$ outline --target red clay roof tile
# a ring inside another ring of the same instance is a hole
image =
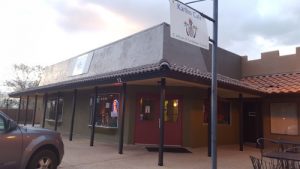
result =
[[[260,88],[264,91],[271,94],[276,93],[300,93],[300,73],[285,73],[281,74],[267,75],[255,76],[245,77],[240,80],[247,83],[249,83]]]

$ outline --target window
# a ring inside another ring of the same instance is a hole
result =
[[[48,100],[47,105],[46,116],[46,120],[49,121],[55,121],[56,111],[56,107],[57,105],[58,107],[58,114],[57,112],[58,118],[58,122],[62,122],[63,110],[63,106],[64,102],[62,98],[59,98],[59,101],[58,106],[57,103],[57,99],[52,99]]]
[[[165,122],[177,122],[178,119],[179,109],[178,110],[179,103],[178,99],[168,99],[170,100],[165,100],[164,109],[165,110],[164,113],[164,118]]]
[[[270,104],[271,124],[271,133],[278,134],[294,135],[298,135],[298,121],[297,108],[297,104],[295,103],[272,103]]]
[[[231,107],[230,109],[231,103],[229,101],[223,100],[225,101],[218,101],[218,111],[217,118],[218,124],[230,124],[230,113]],[[211,112],[210,106],[210,102],[208,100],[205,102],[204,109],[204,123],[208,123],[208,117],[210,116]]]
[[[3,117],[1,115],[0,118],[0,133],[3,133],[5,130],[5,121]]]
[[[99,127],[116,128],[118,127],[119,106],[120,105],[119,100],[119,94],[105,94],[97,96],[97,107],[95,119],[95,125]],[[90,126],[92,123],[93,118],[94,102],[93,97],[91,97],[90,100]]]
[[[140,120],[153,120],[154,118],[154,100],[149,98],[142,98],[140,99],[141,111],[140,116]]]

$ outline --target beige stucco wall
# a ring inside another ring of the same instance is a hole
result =
[[[300,72],[300,66],[299,68],[300,62],[300,47],[296,47],[296,53],[294,54],[282,56],[279,55],[279,51],[275,51],[267,52],[261,54],[261,59],[253,60],[249,60],[249,62],[247,57],[243,57],[242,62],[242,74],[243,76],[266,75],[280,73]]]
[[[207,124],[203,123],[204,112],[203,107],[204,100],[208,98],[207,89],[187,87],[166,87],[166,94],[179,95],[183,97],[182,128],[183,128],[182,135],[182,140],[183,146],[194,147],[207,146]],[[128,86],[127,89],[125,125],[125,130],[124,139],[125,143],[132,144],[134,143],[135,118],[136,110],[136,101],[138,93],[150,93],[159,94],[160,91],[158,86]],[[90,128],[88,127],[90,114],[89,109],[89,98],[93,93],[93,89],[88,90],[78,91],[78,97],[76,109],[76,114],[74,124],[74,135],[89,138],[90,136]],[[231,106],[231,125],[218,125],[218,144],[237,144],[239,140],[239,120],[238,105],[235,101]],[[65,135],[69,135],[70,126],[72,109],[72,92],[62,93],[64,99],[63,122],[58,126],[58,130]],[[118,141],[118,130],[114,129],[96,128],[95,139],[110,143]],[[53,123],[46,122],[46,127],[53,129],[55,124]]]
[[[269,98],[264,101],[264,107],[263,122],[264,128],[263,133],[264,131],[264,137],[273,139],[277,139],[290,140],[299,141],[300,139],[300,135],[296,136],[280,134],[277,134],[271,133],[271,121],[270,104],[273,103],[286,103],[288,102],[297,103],[298,121],[298,130],[299,134],[300,134],[300,97],[298,96],[276,96],[278,97],[273,97]]]

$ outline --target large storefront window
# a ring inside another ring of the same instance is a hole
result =
[[[272,103],[270,104],[271,124],[271,133],[278,134],[294,135],[298,135],[298,121],[297,108],[297,104],[295,103]]]
[[[48,100],[47,105],[46,116],[46,120],[49,121],[55,121],[56,111],[56,106],[57,106],[59,107],[57,108],[58,112],[57,114],[58,116],[58,122],[62,122],[63,112],[63,102],[64,104],[63,98],[59,98],[59,100],[58,105],[57,104],[57,99],[52,99]]]
[[[218,111],[217,118],[218,124],[230,124],[230,107],[231,105],[229,101],[218,101]],[[210,102],[208,101],[207,100],[204,106],[204,123],[208,123],[208,120],[211,113],[210,113],[211,111],[210,106]]]
[[[98,127],[117,128],[118,126],[119,106],[120,108],[119,98],[119,94],[104,94],[97,96],[97,107],[95,119],[95,125]],[[94,107],[93,105],[94,103],[93,97],[91,97],[90,100],[90,124],[92,124],[93,111]]]

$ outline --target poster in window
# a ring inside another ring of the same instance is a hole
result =
[[[111,117],[118,117],[119,103],[117,99],[113,100],[112,110],[111,113]]]
[[[150,112],[150,107],[151,106],[147,105],[145,107],[145,113],[149,114]]]

